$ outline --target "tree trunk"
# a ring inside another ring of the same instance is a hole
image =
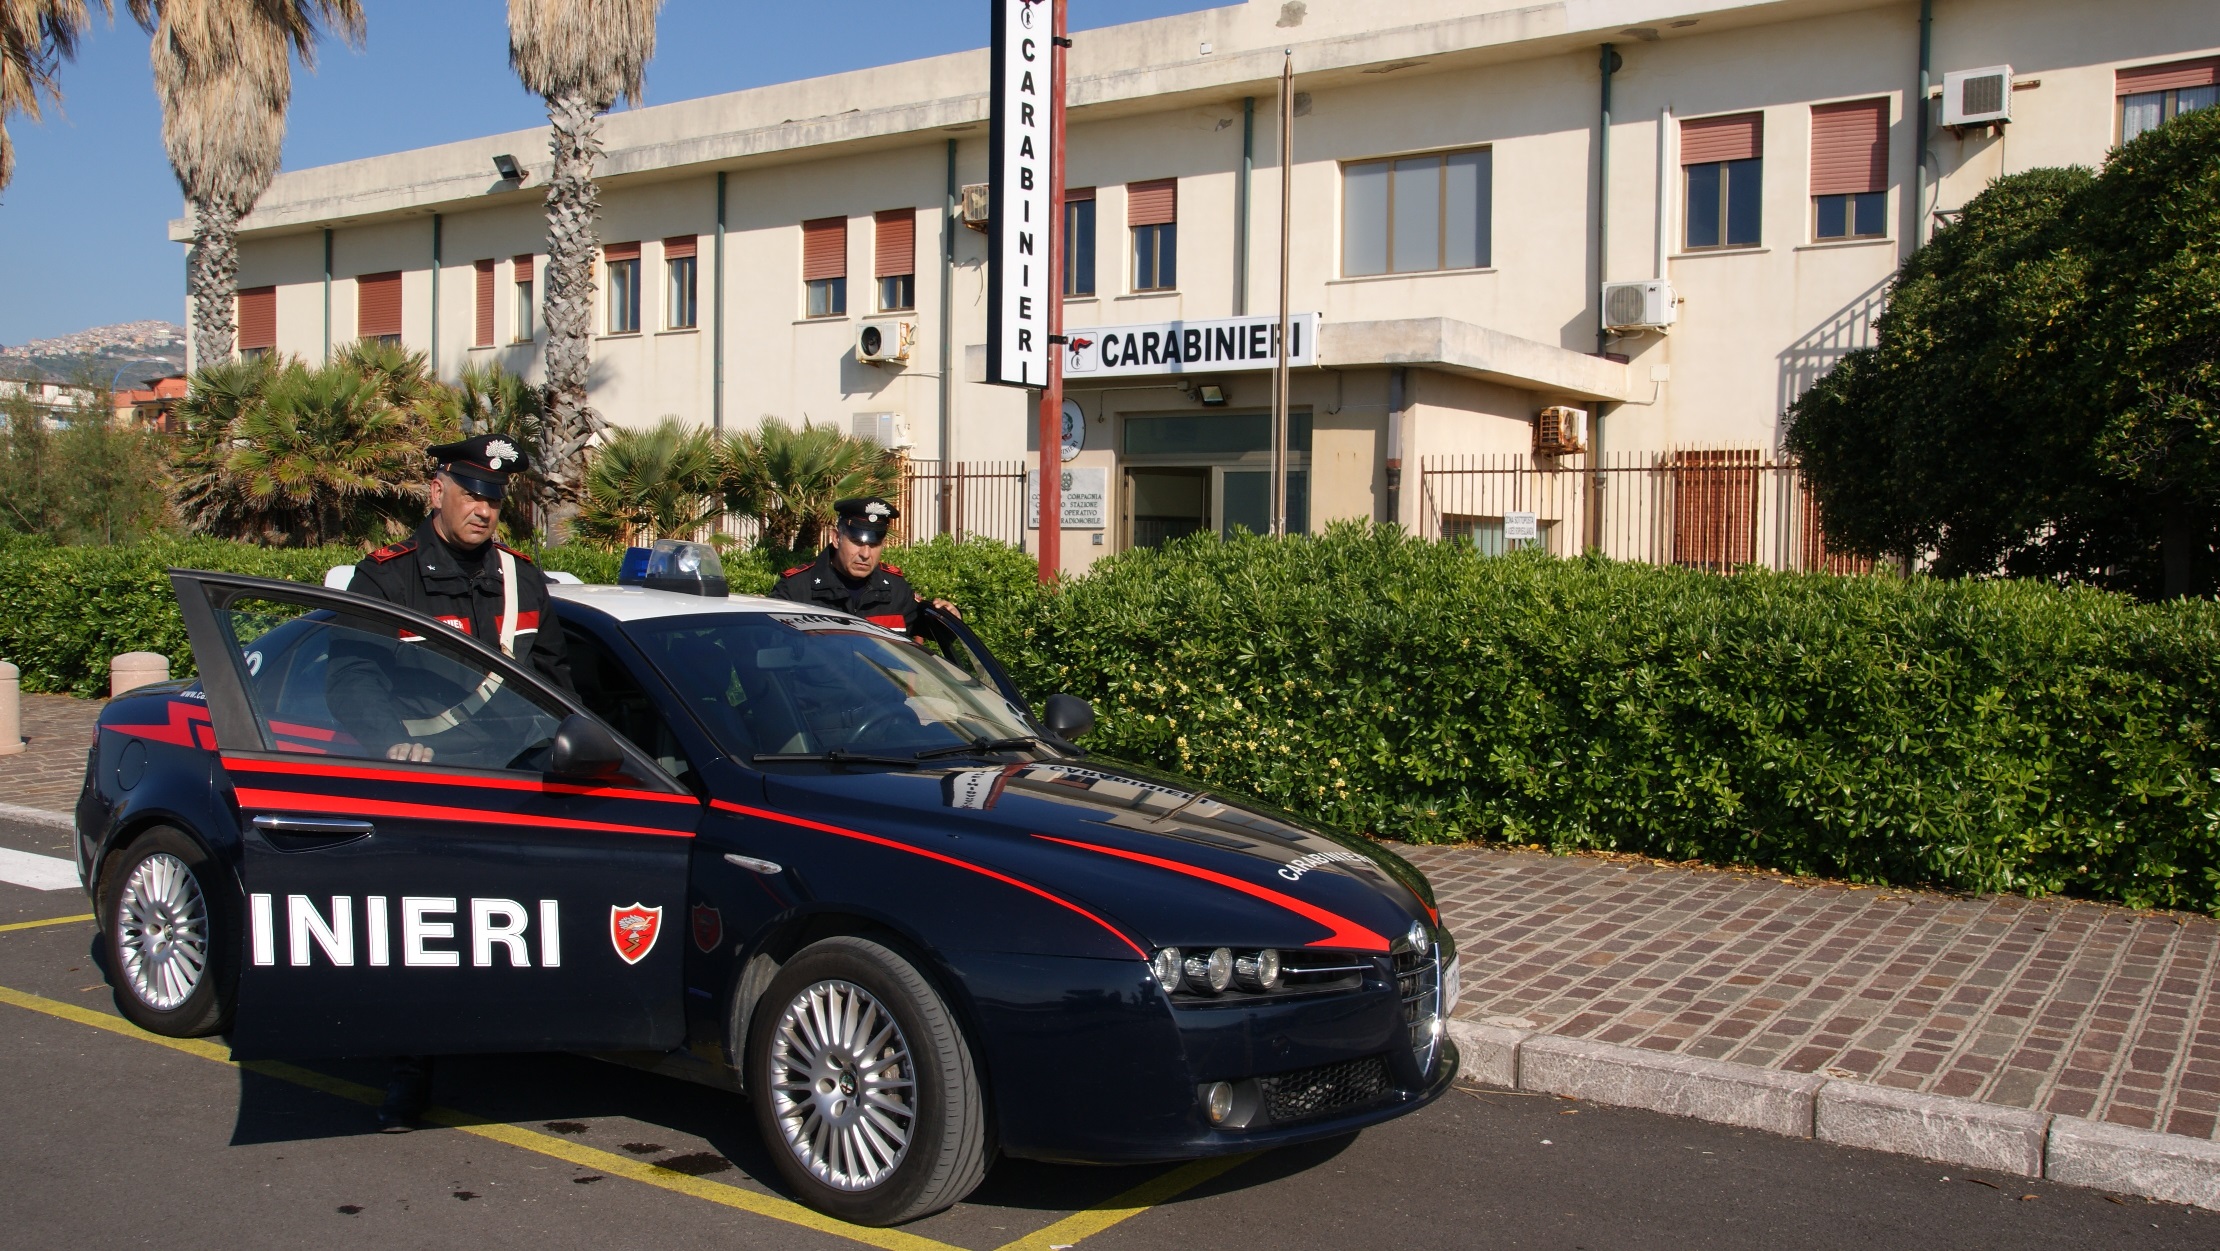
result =
[[[602,149],[598,134],[599,108],[581,95],[547,97],[553,167],[545,199],[548,222],[548,254],[543,315],[546,332],[546,419],[542,452],[548,489],[550,541],[562,542],[582,500],[588,447],[606,424],[587,402],[592,313],[595,306],[598,194],[592,171]]]
[[[235,237],[240,213],[222,201],[204,200],[193,203],[194,234],[188,260],[188,282],[194,341],[193,366],[196,370],[229,361],[235,340],[235,292],[238,257]]]

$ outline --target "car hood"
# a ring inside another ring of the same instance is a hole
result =
[[[783,772],[767,779],[772,806],[883,837],[892,835],[1052,892],[1112,920],[1146,947],[1314,947],[1385,953],[1398,944],[1415,918],[1433,928],[1438,919],[1425,877],[1394,853],[1353,835],[1327,830],[1265,805],[1204,788],[1191,780],[1097,757],[1082,760],[971,764],[890,772],[871,769]]]

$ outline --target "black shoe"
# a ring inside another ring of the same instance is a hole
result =
[[[382,1133],[406,1133],[416,1127],[429,1103],[431,1076],[429,1060],[407,1056],[394,1062],[392,1075],[386,1088],[385,1098],[377,1113],[377,1124]]]

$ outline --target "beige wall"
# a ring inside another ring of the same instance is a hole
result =
[[[1359,0],[1313,0],[1300,27],[1280,27],[1278,3],[1252,2],[1090,34],[1075,51],[1069,183],[1097,186],[1097,296],[1067,305],[1072,328],[1233,313],[1242,97],[1257,101],[1248,311],[1275,308],[1280,185],[1273,83],[1282,47],[1294,45],[1309,111],[1296,122],[1291,303],[1332,323],[1449,317],[1566,352],[1593,352],[1599,280],[1669,278],[1684,301],[1672,332],[1621,337],[1636,402],[1598,408],[1607,449],[1628,454],[1680,446],[1776,447],[1785,406],[1846,351],[1866,343],[1888,278],[1915,242],[1917,4],[1857,0],[1610,0],[1516,8],[1478,0],[1406,0],[1391,28]],[[984,235],[958,228],[952,284],[950,448],[940,442],[940,225],[949,141],[956,141],[959,183],[985,179],[984,54],[967,54],[613,115],[600,236],[643,242],[643,333],[596,338],[593,402],[620,425],[712,416],[715,175],[727,173],[724,422],[745,428],[766,415],[847,425],[854,412],[903,412],[922,458],[1018,460],[1034,417],[1025,393],[969,382],[964,349],[984,341]],[[517,189],[490,184],[490,152],[544,164],[543,137],[527,132],[282,176],[244,228],[241,285],[279,284],[280,348],[313,358],[322,351],[322,229],[334,229],[331,339],[354,335],[356,273],[405,270],[405,339],[430,347],[430,213],[443,214],[439,366],[445,375],[485,358],[537,376],[537,349],[510,343],[510,255],[543,249],[539,182]],[[1956,208],[2002,171],[2102,159],[2114,136],[2113,67],[2208,53],[2220,40],[2208,0],[2143,0],[2100,8],[2071,0],[1957,0],[1937,6],[1932,73],[2010,62],[2023,86],[2003,136],[1935,134],[1929,206]],[[1483,144],[1493,149],[1491,264],[1472,271],[1373,278],[1339,276],[1343,162]],[[1764,113],[1763,237],[1758,248],[1688,255],[1680,246],[1682,183],[1672,119],[1755,110]],[[1547,386],[1461,376],[1410,363],[1402,519],[1415,524],[1426,457],[1527,452],[1533,413],[1558,399]],[[1292,399],[1315,413],[1314,518],[1381,516],[1385,507],[1387,364],[1298,372]],[[1814,243],[1807,158],[1813,105],[1874,96],[1889,101],[1889,235],[1879,241]],[[916,303],[914,356],[905,368],[858,364],[849,347],[874,305],[872,213],[917,207]],[[1125,183],[1179,178],[1179,290],[1131,293]],[[803,318],[799,222],[833,214],[849,218],[849,315],[817,322]],[[663,330],[661,238],[700,235],[699,330]],[[1597,44],[1616,43],[1607,263],[1596,269]],[[1078,463],[1116,468],[1116,413],[1188,406],[1176,391],[1085,393],[1089,414],[1110,414]],[[497,347],[473,350],[472,261],[496,256]],[[1268,402],[1266,373],[1219,375],[1243,407]],[[1080,536],[1065,549],[1080,565],[1106,550]]]

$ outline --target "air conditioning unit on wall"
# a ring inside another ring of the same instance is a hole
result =
[[[961,194],[961,217],[965,226],[983,233],[988,231],[990,222],[990,185],[985,183],[964,185]]]
[[[1663,281],[1605,283],[1602,289],[1604,324],[1609,330],[1665,330],[1677,320],[1678,298],[1671,284]]]
[[[1541,410],[1536,419],[1534,429],[1534,453],[1541,455],[1558,455],[1584,452],[1587,446],[1588,411],[1568,406],[1550,406]]]
[[[915,341],[915,323],[907,321],[874,322],[869,320],[858,327],[855,343],[855,354],[859,362],[881,364],[907,363]]]
[[[909,422],[904,414],[881,412],[852,413],[851,435],[856,439],[889,449],[905,449],[913,446]]]
[[[1968,128],[2002,124],[2010,122],[2013,70],[2009,64],[1945,73],[1942,92],[1942,125],[1951,128]]]

